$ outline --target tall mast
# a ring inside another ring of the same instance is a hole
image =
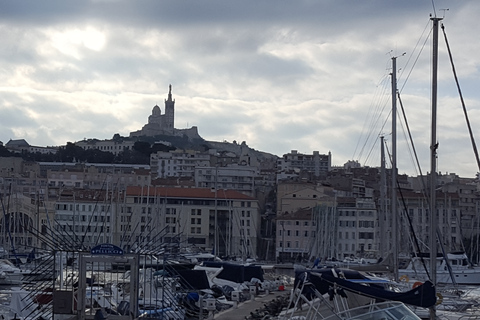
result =
[[[397,206],[397,148],[396,141],[397,143],[396,130],[396,115],[397,111],[396,100],[397,83],[396,74],[396,57],[392,57],[392,72],[391,77],[392,85],[391,83],[392,91],[392,175],[391,198],[391,209],[392,237],[392,242],[393,264],[394,273],[393,275],[395,280],[398,280],[398,227]]]
[[[432,282],[436,285],[436,265],[437,243],[436,226],[437,228],[436,201],[436,195],[435,191],[436,187],[436,168],[437,150],[438,146],[436,134],[437,110],[437,79],[438,57],[438,22],[442,19],[438,18],[432,18],[433,24],[433,45],[432,68],[432,103],[431,126],[431,145],[430,147],[431,151],[430,160],[431,164],[430,177],[430,220],[431,226],[429,231],[431,257],[430,257],[432,277]]]
[[[432,283],[436,286],[437,282],[436,267],[437,245],[437,232],[436,234],[437,227],[436,202],[436,166],[437,150],[438,146],[436,134],[437,102],[437,79],[438,57],[438,22],[443,19],[435,17],[431,19],[433,23],[432,73],[432,102],[431,125],[431,141],[430,152],[431,150],[430,159],[431,164],[430,177],[430,227],[429,231],[430,249],[430,264]],[[433,306],[430,313],[430,319],[435,319],[435,307]]]
[[[386,254],[388,249],[387,245],[386,228],[386,185],[385,162],[384,139],[385,137],[381,136],[381,161],[380,184],[380,214],[379,218],[380,234],[380,256],[384,259],[386,258]]]

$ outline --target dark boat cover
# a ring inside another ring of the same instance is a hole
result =
[[[335,284],[339,287],[347,291],[377,299],[381,301],[398,301],[410,305],[427,308],[436,304],[436,292],[435,287],[429,280],[421,285],[406,292],[396,292],[388,290],[382,285],[375,281],[354,270],[347,269],[327,268],[318,270],[304,270],[296,272],[295,283],[295,287],[299,287],[306,281],[322,294],[334,294],[333,285]],[[308,297],[313,295],[313,288],[310,286],[304,286],[302,293]],[[336,292],[343,295],[343,292]]]
[[[237,283],[242,283],[246,281],[251,281],[252,278],[256,278],[260,280],[260,281],[264,281],[263,273],[263,269],[259,266],[251,265],[242,265],[230,263],[220,262],[214,262],[206,261],[202,264],[207,267],[219,268],[223,267],[223,269],[217,277],[217,278],[231,281]]]
[[[188,289],[195,289],[199,290],[206,289],[210,289],[208,278],[204,270],[196,270],[180,269],[176,271],[180,279],[180,283],[183,288]]]

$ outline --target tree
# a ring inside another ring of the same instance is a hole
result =
[[[85,161],[85,152],[82,148],[77,146],[73,143],[69,142],[68,141],[65,147],[60,147],[60,148],[57,153],[57,161],[64,162],[71,162],[78,161],[82,162]]]

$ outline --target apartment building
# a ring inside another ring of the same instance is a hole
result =
[[[230,165],[223,167],[197,167],[195,170],[195,183],[198,188],[209,188],[228,189],[235,190],[250,196],[255,196],[255,180],[258,175],[258,168],[256,167],[237,165]]]
[[[293,150],[289,153],[284,155],[277,160],[277,168],[279,173],[286,172],[295,171],[299,173],[301,171],[305,171],[313,174],[314,177],[318,177],[325,176],[331,167],[331,153],[325,154],[321,154],[317,151],[313,151],[313,154],[304,154],[300,153],[296,150]]]
[[[23,139],[19,139],[15,140],[10,139],[5,145],[6,149],[12,152],[18,153],[27,152],[33,153],[50,154],[54,154],[58,151],[58,147],[51,147],[33,146],[29,145],[27,141]]]
[[[257,240],[260,234],[260,217],[257,200],[239,192],[233,190],[202,188],[146,187],[136,187],[132,186],[127,188],[125,202],[120,208],[117,218],[118,236],[115,240],[124,244],[127,249],[137,245],[157,252],[163,250],[181,250],[187,247],[193,247],[210,252],[214,251],[221,256],[237,257],[241,258],[256,257]]]
[[[132,139],[133,140],[119,139],[109,139],[105,140],[91,139],[83,139],[85,140],[75,142],[75,145],[85,150],[96,149],[101,151],[113,153],[114,155],[118,155],[121,152],[128,150],[132,150],[134,145],[136,141]]]
[[[118,245],[122,243],[114,242],[115,226],[115,218],[118,203],[122,201],[117,198],[118,194],[100,190],[83,190],[64,189],[59,195],[58,199],[55,203],[55,212],[54,221],[44,221],[43,228],[45,232],[44,239],[51,238],[50,242],[65,250],[80,250],[87,251],[99,244],[106,243],[112,243]]]
[[[75,163],[45,162],[39,162],[41,175],[47,178],[49,188],[54,192],[54,189],[69,188],[116,190],[124,190],[127,185],[151,185],[151,178],[149,165],[129,164],[101,164],[87,163],[83,164]]]
[[[377,212],[375,202],[370,198],[337,197],[337,205],[336,209],[337,219],[337,250],[335,258],[342,260],[351,257],[359,258],[366,257],[374,257],[378,258],[379,242],[376,236],[377,230]]]
[[[437,230],[440,231],[442,244],[447,252],[463,250],[461,218],[461,209],[460,202],[462,198],[456,193],[451,193],[436,191],[436,198]],[[428,252],[430,229],[430,205],[429,201],[423,193],[402,191],[402,196],[405,207],[401,206],[401,210],[408,213],[408,219],[405,215],[401,215],[401,219],[400,234],[406,234],[413,229],[417,241],[420,245],[420,249],[425,252]],[[402,241],[403,246],[401,248],[405,252],[411,252],[417,249],[411,243]],[[474,224],[476,220],[471,220],[470,223]]]
[[[316,222],[313,218],[312,212],[313,208],[304,208],[291,213],[288,213],[277,216],[276,223],[276,257],[277,261],[281,262],[298,261],[296,262],[307,261],[310,259],[311,252],[314,245],[317,234],[316,233]]]
[[[150,164],[153,176],[157,178],[180,177],[190,177],[193,179],[195,176],[195,169],[198,167],[209,167],[211,158],[210,154],[208,153],[191,150],[175,150],[170,152],[163,152],[161,151],[151,154],[150,159]]]
[[[277,185],[277,215],[279,215],[296,211],[302,208],[312,208],[322,203],[329,203],[334,201],[335,195],[334,191],[331,187],[309,183],[303,183],[291,181],[283,181]]]

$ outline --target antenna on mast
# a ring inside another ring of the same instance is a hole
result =
[[[439,10],[443,11],[443,18],[445,18],[445,14],[447,10],[448,11],[450,10],[447,8],[443,8],[445,9],[441,9]]]

